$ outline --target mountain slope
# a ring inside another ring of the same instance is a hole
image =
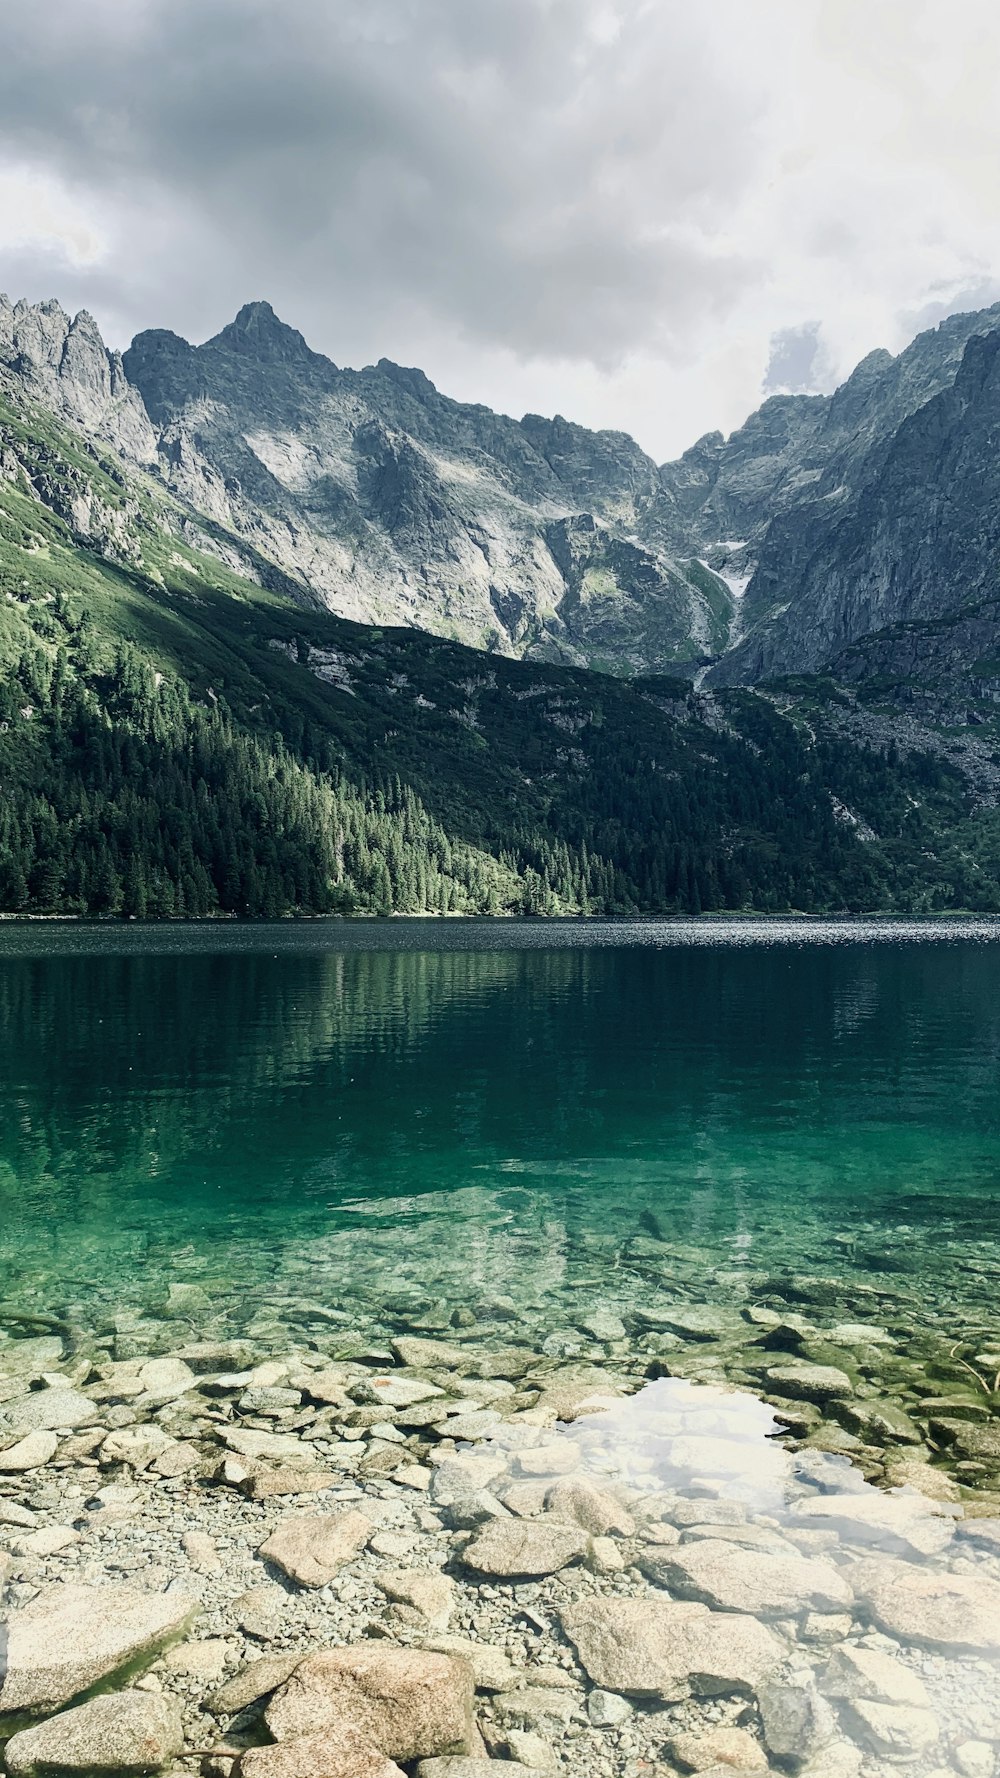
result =
[[[913,744],[895,762],[886,743],[843,734],[851,708],[814,685],[775,701],[739,691],[699,697],[684,680],[619,678],[492,657],[410,630],[361,627],[238,576],[223,558],[230,545],[214,521],[201,531],[152,476],[126,474],[94,444],[39,410],[14,378],[0,378],[0,910],[154,914],[330,912],[664,912],[713,908],[906,909],[1000,906],[992,860],[998,841],[995,807],[956,765]]]
[[[990,409],[997,397],[993,363],[1000,331],[1000,306],[977,315],[952,317],[932,333],[921,335],[897,360],[873,354],[813,417],[815,432],[790,446],[782,478],[765,492],[753,548],[754,570],[742,602],[738,642],[710,675],[718,683],[753,683],[779,673],[810,671],[830,664],[844,647],[889,625],[957,610],[988,585],[995,542],[993,467]]]
[[[124,367],[158,431],[159,460],[170,490],[278,563],[332,611],[361,621],[407,623],[495,652],[599,666],[615,671],[657,670],[717,653],[728,633],[730,598],[722,582],[707,590],[669,553],[673,512],[654,463],[624,433],[590,433],[563,421],[527,416],[522,422],[446,399],[422,373],[383,361],[360,372],[338,369],[262,303],[253,303],[213,339],[198,348],[165,331],[140,334],[125,355]]]

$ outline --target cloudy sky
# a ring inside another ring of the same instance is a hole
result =
[[[423,367],[446,392],[520,414],[529,408],[632,431],[658,458],[676,454],[707,428],[732,429],[770,388],[828,388],[874,345],[899,349],[921,325],[1000,298],[1000,9],[987,0],[600,0],[49,0],[8,11],[0,76],[0,289],[93,310],[110,341],[124,346],[139,328],[164,325],[199,341],[220,328],[246,299],[264,297],[338,363],[359,365],[383,356]]]

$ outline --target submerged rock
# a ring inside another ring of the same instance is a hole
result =
[[[153,1773],[164,1769],[183,1747],[183,1723],[180,1703],[172,1698],[130,1691],[102,1696],[12,1736],[3,1753],[10,1778],[38,1778],[51,1773],[81,1774],[81,1778],[99,1778],[103,1774]]]
[[[851,1565],[847,1572],[860,1606],[881,1629],[905,1642],[929,1647],[986,1654],[1000,1651],[1000,1583],[987,1577],[934,1571],[891,1559],[868,1558]]]
[[[770,1367],[765,1374],[771,1388],[781,1394],[822,1404],[828,1401],[853,1395],[854,1389],[850,1377],[839,1367],[802,1362]]]
[[[797,1555],[779,1555],[738,1546],[721,1540],[709,1539],[664,1549],[656,1545],[643,1551],[642,1568],[655,1583],[684,1598],[693,1598],[722,1611],[746,1613],[768,1617],[786,1617],[806,1611],[842,1611],[853,1603],[851,1590],[837,1569],[829,1563]]]
[[[829,1704],[819,1695],[812,1670],[792,1667],[768,1676],[758,1689],[758,1704],[765,1742],[770,1752],[780,1758],[806,1759],[815,1755],[833,1740],[836,1733],[836,1720]]]
[[[873,1649],[844,1642],[832,1652],[824,1677],[823,1689],[829,1697],[850,1702],[860,1699],[883,1703],[926,1707],[929,1702],[926,1688],[918,1675],[896,1658]]]
[[[912,1759],[936,1744],[940,1733],[938,1721],[931,1710],[914,1706],[857,1700],[848,1709],[850,1723],[860,1739],[874,1751],[888,1758]]]
[[[327,1586],[345,1563],[353,1559],[366,1545],[374,1529],[371,1521],[358,1511],[326,1514],[293,1514],[280,1521],[270,1536],[260,1547],[258,1553],[262,1558],[276,1566],[300,1585],[310,1588]]]
[[[542,1576],[554,1573],[586,1555],[589,1547],[589,1536],[580,1526],[544,1515],[532,1520],[511,1518],[491,1519],[462,1552],[462,1564],[481,1573],[497,1577]]]
[[[926,1556],[940,1553],[954,1537],[954,1519],[945,1509],[937,1508],[924,1496],[901,1493],[884,1493],[870,1487],[863,1492],[812,1496],[795,1503],[792,1510],[795,1521],[834,1526],[861,1542],[877,1542],[884,1548]]]
[[[0,1714],[53,1711],[139,1657],[154,1655],[170,1638],[180,1633],[192,1618],[199,1601],[180,1591],[157,1595],[126,1587],[98,1588],[71,1584],[47,1588],[25,1608],[9,1617],[6,1673],[0,1688]]]

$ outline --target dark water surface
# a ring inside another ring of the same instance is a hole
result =
[[[251,1314],[302,1291],[346,1317],[397,1286],[445,1303],[499,1293],[536,1314],[539,1336],[561,1324],[573,1290],[618,1304],[622,1248],[652,1239],[677,1253],[675,1284],[688,1297],[737,1299],[767,1274],[850,1272],[859,1281],[893,1274],[942,1326],[982,1300],[996,1262],[1000,1104],[1000,928],[778,924],[642,925],[375,922],[327,926],[153,929],[0,926],[0,1281],[6,1300],[56,1310],[67,1301],[152,1305],[178,1277],[239,1296]]]

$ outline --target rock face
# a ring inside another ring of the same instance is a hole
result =
[[[183,1629],[197,1607],[197,1601],[183,1593],[149,1594],[130,1588],[93,1588],[77,1585],[47,1588],[27,1606],[9,1617],[6,1673],[0,1688],[0,1714],[53,1711],[138,1657],[155,1653],[165,1642]]]
[[[13,1736],[4,1749],[6,1768],[12,1778],[37,1778],[55,1772],[98,1778],[102,1774],[139,1774],[160,1771],[180,1752],[184,1741],[182,1711],[178,1700],[133,1691],[100,1697]]]
[[[472,1733],[474,1689],[471,1668],[462,1660],[443,1655],[374,1643],[321,1651],[304,1659],[267,1708],[264,1719],[278,1742],[331,1731],[352,1732],[388,1758],[404,1762],[446,1753],[466,1752]]]
[[[702,1605],[653,1600],[601,1599],[578,1603],[562,1613],[561,1622],[591,1680],[600,1687],[627,1694],[677,1701],[691,1694],[753,1694],[766,1676],[782,1662],[784,1647],[766,1626],[752,1619],[711,1612]]]
[[[219,335],[198,348],[163,330],[139,334],[125,356],[125,368],[157,428],[160,466],[174,492],[272,560],[337,613],[363,621],[412,624],[501,652],[627,670],[707,657],[726,637],[733,599],[722,580],[672,556],[673,508],[654,463],[629,437],[529,415],[520,422],[444,398],[422,373],[384,360],[359,372],[338,368],[259,302],[247,305]]]
[[[996,399],[1000,307],[950,317],[895,357],[872,352],[832,396],[775,395],[728,438],[708,433],[677,461],[658,467],[629,436],[529,414],[518,420],[444,397],[422,373],[384,360],[357,372],[337,367],[261,302],[250,303],[215,337],[199,347],[160,329],[140,334],[123,358],[105,348],[92,316],[0,298],[0,373],[17,379],[27,396],[132,462],[155,467],[183,508],[213,527],[227,556],[241,571],[354,620],[416,626],[494,652],[632,674],[711,664],[709,683],[732,684],[831,666],[845,677],[920,675],[950,652],[949,683],[957,698],[972,665],[993,660],[1000,631],[990,575],[1000,536],[998,472],[989,434]],[[73,528],[100,536],[102,525],[80,507]]]
[[[875,365],[868,359],[831,399],[819,425],[810,432],[810,417],[800,411],[797,442],[789,445],[785,489],[776,490],[743,608],[744,639],[715,672],[720,683],[750,682],[779,673],[809,671],[836,661],[845,649],[885,627],[941,617],[971,605],[991,588],[991,566],[998,544],[995,454],[989,443],[998,382],[1000,308],[953,317],[932,333],[920,336],[900,358]]]
[[[139,392],[128,383],[120,354],[107,350],[92,317],[84,310],[72,320],[54,300],[35,305],[20,301],[13,305],[5,295],[0,295],[0,363],[19,377],[27,393],[65,421],[113,445],[134,461],[150,464],[156,456],[156,436]]]

